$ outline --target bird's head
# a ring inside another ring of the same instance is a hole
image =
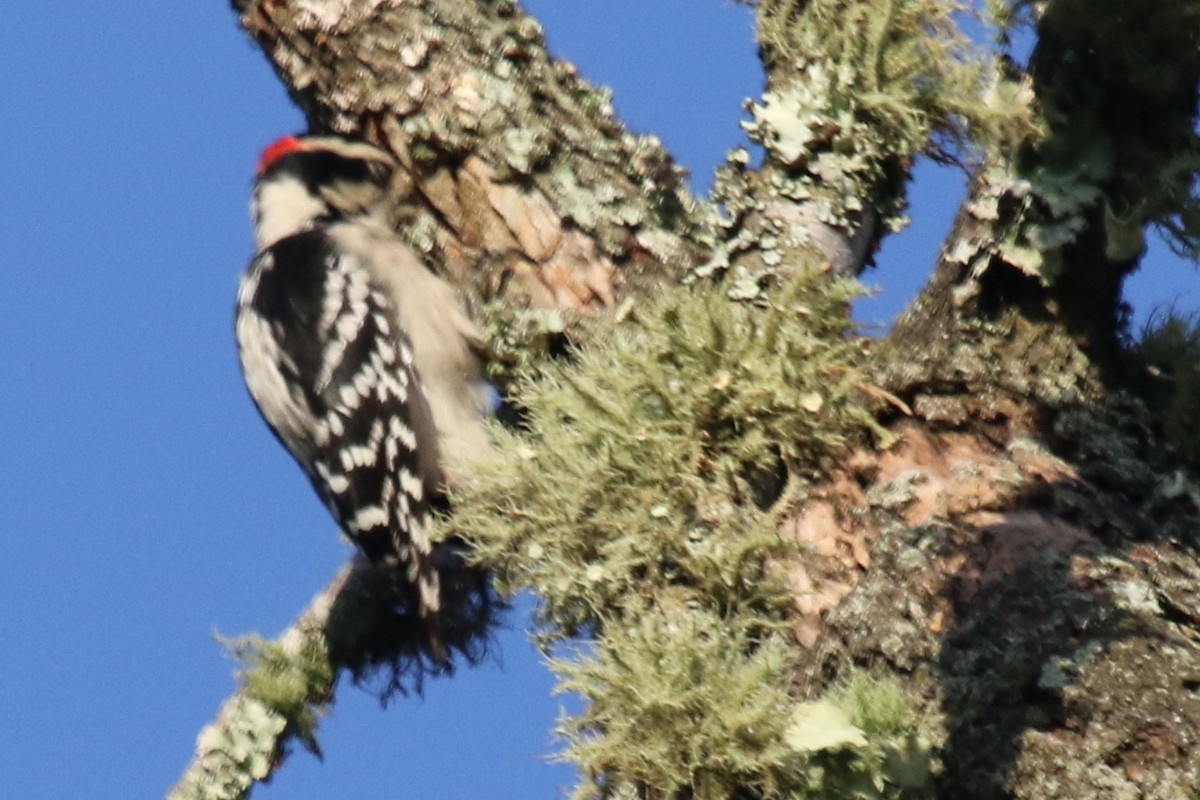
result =
[[[365,142],[329,136],[288,135],[277,140],[264,149],[257,164],[251,208],[257,242],[260,250],[284,237],[320,223],[373,214],[385,204],[397,164],[387,152]]]

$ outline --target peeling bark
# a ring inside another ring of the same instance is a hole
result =
[[[981,434],[929,433],[924,424],[908,422],[903,442],[885,455],[859,454],[846,480],[830,489],[828,524],[808,534],[825,541],[865,536],[870,567],[843,557],[807,564],[811,578],[803,598],[830,598],[800,620],[820,633],[810,638],[804,688],[817,693],[829,676],[862,663],[901,677],[926,714],[943,762],[939,796],[949,798],[1186,797],[1200,779],[1200,699],[1195,690],[1200,664],[1200,620],[1195,579],[1200,573],[1189,529],[1195,508],[1169,522],[1104,485],[1105,476],[1059,458],[1026,436],[1009,436],[1003,446]]]

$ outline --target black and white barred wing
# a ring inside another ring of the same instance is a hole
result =
[[[244,377],[263,418],[304,469],[343,530],[371,561],[393,565],[402,571],[412,600],[423,615],[438,611],[439,578],[432,562],[429,532],[431,508],[440,501],[437,438],[428,406],[412,365],[411,347],[394,307],[372,282],[368,270],[352,257],[338,251],[320,228],[284,238],[257,256],[248,268],[239,291],[236,330]]]

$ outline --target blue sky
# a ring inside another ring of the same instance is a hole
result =
[[[188,760],[196,733],[232,687],[231,666],[211,634],[274,633],[284,627],[349,553],[301,475],[260,422],[241,384],[233,348],[231,314],[236,281],[252,247],[246,209],[249,172],[262,145],[304,124],[259,52],[240,32],[224,1],[93,3],[46,0],[7,8],[0,36],[0,64],[7,79],[0,128],[7,188],[0,192],[0,253],[4,254],[0,315],[0,528],[7,553],[0,561],[0,720],[0,782],[11,797],[120,799],[161,796]],[[396,797],[559,797],[573,781],[570,768],[543,763],[560,701],[549,696],[551,678],[523,636],[521,615],[500,638],[501,661],[433,684],[423,700],[399,700],[384,712],[371,695],[346,687],[321,731],[325,763],[300,752],[256,798]],[[555,50],[576,62],[587,77],[613,87],[617,109],[636,131],[656,132],[705,188],[725,149],[739,142],[740,100],[760,88],[747,9],[722,0],[628,0],[582,3],[535,0]],[[914,227],[888,245],[869,280],[889,288],[859,310],[864,319],[886,321],[920,282],[948,222],[963,180],[954,172],[921,168],[913,205]],[[1138,277],[1135,301],[1200,306],[1192,273],[1156,254],[1160,268]]]

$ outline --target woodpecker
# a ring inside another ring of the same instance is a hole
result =
[[[430,539],[431,514],[446,506],[446,489],[464,474],[468,463],[491,447],[480,420],[487,400],[480,379],[479,336],[449,285],[433,274],[387,222],[388,190],[398,165],[387,153],[369,144],[335,137],[287,136],[266,147],[258,163],[251,206],[257,249],[240,281],[234,326],[243,375],[252,398],[269,427],[302,468],[344,533],[369,560],[398,574],[405,608],[424,618],[437,616],[443,602],[442,572],[451,557]]]

